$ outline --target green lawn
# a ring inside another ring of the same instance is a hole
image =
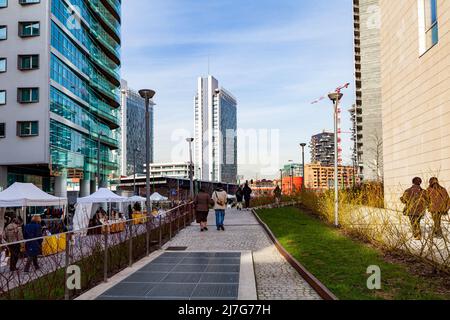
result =
[[[267,209],[259,210],[258,214],[269,227],[284,247],[289,252],[340,299],[346,300],[390,299],[399,300],[422,299],[450,299],[450,293],[439,289],[439,286],[435,279],[429,279],[411,274],[404,265],[386,262],[382,254],[376,249],[346,236],[341,232],[310,215],[306,214],[295,208],[283,208],[279,209]],[[372,265],[378,265],[381,269],[382,289],[373,291],[368,289],[366,284],[368,276],[365,270]]]

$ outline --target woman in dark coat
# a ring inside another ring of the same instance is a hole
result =
[[[194,202],[196,213],[196,222],[200,224],[201,230],[201,232],[206,231],[208,231],[207,224],[207,219],[209,211],[209,208],[212,203],[211,196],[207,193],[206,193],[204,189],[201,189],[197,196],[195,198]]]
[[[29,272],[30,267],[32,262],[36,270],[39,270],[38,257],[42,251],[42,241],[43,243],[42,234],[41,220],[40,216],[33,216],[31,223],[26,225],[24,229],[24,237],[26,240],[31,239],[42,238],[35,240],[27,241],[25,246],[27,255],[27,261],[25,267],[24,272]]]
[[[250,208],[250,203],[252,191],[252,190],[249,186],[247,181],[243,190],[244,197],[245,203],[246,210]]]

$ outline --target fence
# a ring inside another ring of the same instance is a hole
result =
[[[0,245],[0,252],[8,250],[9,254],[20,251],[16,271],[10,271],[10,261],[0,268],[0,299],[15,300],[44,300],[73,299],[102,282],[161,247],[181,230],[192,223],[194,218],[193,205],[189,203],[175,208],[157,217],[151,215],[101,226],[74,231],[53,236]],[[32,241],[39,241],[43,253],[37,258],[38,268],[27,258],[24,249]],[[79,283],[79,288],[71,288],[66,285],[73,270],[79,270],[79,281],[73,281],[74,286]],[[32,263],[28,273],[24,271],[27,261]]]

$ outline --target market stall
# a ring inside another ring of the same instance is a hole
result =
[[[114,203],[118,204],[126,202],[128,198],[119,196],[108,189],[102,188],[88,197],[80,198],[77,201],[73,225],[74,231],[86,229],[89,227],[89,222],[95,214],[94,205],[105,204],[106,206],[106,211],[107,213]],[[125,219],[116,217],[111,217],[111,219],[102,219],[102,231],[103,233],[107,232],[114,233],[125,231]]]
[[[9,208],[13,208],[17,210],[25,224],[28,220],[26,208],[35,208],[34,212],[38,212],[36,208],[45,208],[42,213],[44,214],[50,210],[55,210],[58,214],[58,218],[52,219],[49,218],[42,220],[50,225],[59,223],[62,226],[64,226],[64,220],[67,215],[66,213],[67,205],[67,199],[53,196],[44,192],[34,185],[30,183],[14,183],[14,184],[0,193],[0,208],[4,209]],[[42,255],[51,255],[65,250],[66,245],[66,241],[63,227],[54,232],[55,234],[51,234],[52,229],[49,229],[46,224],[46,228],[51,235],[45,237],[42,246]],[[4,215],[4,214],[5,210],[0,210],[0,215]],[[0,220],[4,220],[4,216],[1,216]]]
[[[132,211],[131,218],[133,221],[134,226],[135,225],[144,224],[148,221],[147,220],[146,214],[144,209],[146,201],[146,198],[138,196],[135,196],[128,198],[127,202],[129,202],[132,207]]]

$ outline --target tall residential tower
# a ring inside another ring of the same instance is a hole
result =
[[[65,0],[13,1],[1,1],[0,12],[0,128],[4,128],[0,138],[0,186],[5,187],[16,181],[34,183],[46,191],[65,197],[68,180],[79,182],[81,196],[87,195],[95,190],[98,170],[103,185],[116,178],[119,172],[120,124],[120,92],[121,0]],[[97,156],[101,161],[98,166]]]
[[[195,176],[200,179],[210,181],[218,181],[228,183],[236,183],[237,175],[237,138],[236,134],[237,126],[237,102],[233,95],[226,90],[219,87],[218,80],[211,76],[198,79],[198,90],[195,99],[195,135],[194,148]]]
[[[380,0],[353,0],[354,20],[355,77],[356,83],[356,104],[351,110],[354,125],[353,129],[354,133],[353,139],[355,140],[354,151],[354,162],[359,171],[360,177],[366,181],[381,181],[383,169],[382,119],[381,74],[380,37],[380,8],[379,4]]]

